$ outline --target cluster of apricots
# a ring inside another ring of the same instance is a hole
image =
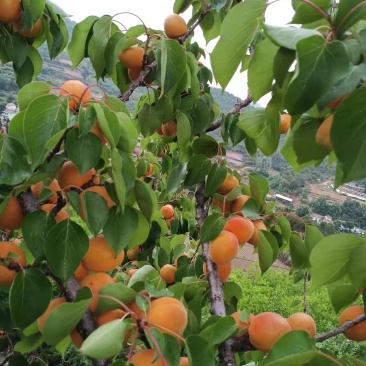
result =
[[[36,21],[33,27],[25,30],[21,30],[21,24],[22,20],[21,15],[21,0],[4,0],[0,2],[0,22],[7,24],[12,24],[13,28],[21,35],[26,38],[33,38],[40,34],[42,30],[42,19],[40,18]]]
[[[168,228],[170,229],[170,225],[171,221],[175,219],[175,213],[174,208],[172,205],[168,204],[161,207],[160,211],[162,214],[166,223]]]
[[[240,319],[240,312],[236,312],[231,314],[235,321],[239,329],[237,334],[233,338],[238,339],[249,333],[249,339],[252,345],[258,350],[265,352],[269,352],[274,343],[285,334],[293,330],[302,330],[307,332],[310,337],[314,338],[316,333],[316,325],[314,319],[306,313],[298,312],[292,315],[287,320],[275,312],[264,312],[257,315],[250,314],[246,322]]]

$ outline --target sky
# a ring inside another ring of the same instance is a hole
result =
[[[115,18],[128,28],[134,25],[139,24],[140,20],[136,16],[126,13],[132,13],[138,15],[148,27],[158,29],[163,29],[164,18],[173,12],[173,8],[174,0],[104,0],[100,1],[82,0],[51,0],[71,16],[71,19],[77,22],[82,20],[91,15],[101,16],[106,14],[113,15],[121,13]],[[283,25],[289,22],[292,18],[292,14],[291,0],[278,0],[269,5],[266,14],[266,23],[274,25]],[[246,73],[241,73],[237,72],[225,90],[231,93],[242,99],[246,98],[247,92],[247,82]],[[216,41],[212,41],[207,45],[198,26],[196,29],[194,38],[208,53],[212,51]],[[185,13],[181,14],[187,21],[192,16],[190,7]],[[209,67],[209,55],[202,62]],[[258,103],[264,103],[268,100],[268,96]],[[213,86],[219,87],[219,85],[213,84]]]

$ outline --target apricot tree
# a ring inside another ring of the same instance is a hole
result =
[[[287,133],[281,152],[296,172],[310,165],[318,165],[325,159],[337,166],[334,186],[365,178],[364,140],[366,133],[366,115],[362,112],[364,103],[366,2],[361,0],[292,0],[295,26],[273,26],[265,22],[266,9],[272,5],[264,0],[175,0],[161,31],[141,22],[128,29],[120,29],[124,13],[99,17],[92,15],[75,25],[70,42],[64,18],[67,14],[46,0],[0,0],[0,63],[12,62],[19,90],[18,97],[19,112],[11,121],[8,135],[0,135],[0,226],[3,235],[0,244],[0,284],[6,300],[0,304],[1,345],[6,363],[27,365],[36,364],[31,357],[44,342],[64,354],[71,342],[96,365],[245,365],[362,365],[366,362],[350,356],[340,360],[330,352],[321,351],[317,343],[341,333],[356,341],[366,340],[364,305],[349,305],[366,297],[361,289],[366,288],[366,239],[344,233],[324,238],[314,226],[307,225],[303,236],[291,231],[289,220],[266,198],[269,191],[267,179],[256,173],[248,174],[231,169],[225,156],[228,147],[242,143],[252,156],[259,150],[269,156],[278,149],[281,133]],[[281,252],[291,252],[292,275],[318,286],[328,286],[330,300],[336,312],[342,311],[338,327],[316,337],[316,326],[309,315],[295,314],[288,319],[270,311],[259,314],[236,310],[241,288],[230,279],[231,263],[241,245],[250,245],[258,252],[261,271],[266,273]],[[93,66],[97,80],[110,78],[121,93],[109,96],[101,86],[68,79],[61,87],[35,80],[43,65],[37,48],[46,41],[50,57],[55,59],[66,46],[74,68],[87,57]],[[248,96],[224,115],[209,91],[214,77],[224,90],[238,68],[248,73]],[[208,55],[193,35],[200,26],[207,42],[218,39],[210,56],[212,71],[198,60]],[[131,112],[125,104],[139,86],[144,92]],[[245,108],[270,92],[271,98],[266,107]],[[192,16],[188,24],[178,14],[191,11]],[[222,142],[208,133],[220,129]]]

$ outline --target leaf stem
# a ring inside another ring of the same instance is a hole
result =
[[[318,6],[309,0],[299,0],[302,2],[309,5],[309,6],[313,7],[316,11],[322,15],[324,19],[326,19],[330,24],[331,22],[331,18],[329,14],[328,14],[324,11]]]
[[[365,5],[366,5],[366,1],[363,1],[363,2],[359,4],[349,11],[343,18],[337,26],[336,28],[339,30],[348,18],[354,13],[361,7]]]

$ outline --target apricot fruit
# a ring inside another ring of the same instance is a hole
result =
[[[244,335],[248,333],[249,325],[254,316],[253,314],[250,314],[248,320],[245,322],[241,320],[240,319],[240,313],[239,311],[231,314],[241,331],[240,332],[240,333],[235,335],[234,337],[235,339],[239,339],[243,337]]]
[[[110,322],[117,319],[121,319],[126,313],[126,312],[120,309],[116,309],[104,313],[96,317],[96,321],[98,326],[101,326]]]
[[[223,213],[228,213],[232,212],[232,203],[226,200],[225,201],[221,201],[217,199],[213,198],[212,200],[212,204],[215,206],[220,208]]]
[[[80,282],[81,280],[89,274],[89,270],[84,266],[82,262],[81,262],[76,270],[75,269],[74,275],[75,279]]]
[[[76,327],[70,334],[71,339],[73,344],[74,344],[76,348],[80,349],[82,345],[84,340],[83,339],[80,334],[77,330]]]
[[[142,68],[128,68],[128,74],[130,81],[134,81],[138,79],[140,75],[141,69]]]
[[[333,121],[334,116],[332,115],[331,115],[325,119],[321,124],[318,129],[315,136],[316,142],[319,145],[331,152],[332,148],[330,137],[330,132]]]
[[[94,192],[102,196],[106,202],[108,206],[108,208],[115,206],[115,205],[114,201],[110,198],[106,189],[104,186],[93,186],[84,190],[84,192]],[[80,201],[80,205],[79,216],[84,220],[85,220],[84,207],[84,201],[82,197],[82,194],[79,195]]]
[[[240,195],[242,196],[238,196],[232,203],[232,207],[231,212],[237,214],[235,215],[243,216],[243,214],[241,211],[241,210],[244,205],[251,197],[252,196],[246,195]]]
[[[290,324],[292,330],[302,330],[307,332],[310,336],[314,338],[316,334],[316,324],[313,318],[309,315],[303,312],[298,312],[293,314],[287,319],[289,324]]]
[[[62,209],[58,211],[55,217],[56,222],[58,223],[69,218],[69,216],[68,212],[64,209],[62,207]],[[51,212],[55,206],[54,204],[49,203],[41,206],[41,209],[47,213],[51,213]]]
[[[239,185],[239,182],[237,178],[229,173],[227,173],[227,175],[224,182],[223,182],[217,190],[217,192],[223,195],[227,195],[230,191]]]
[[[355,341],[366,341],[366,320],[365,320],[350,328],[344,332],[345,337],[349,339]],[[364,306],[359,305],[355,305],[347,308],[340,314],[339,321],[339,326],[342,326],[345,322],[349,320],[353,320],[361,315],[365,314],[364,310]]]
[[[80,176],[78,168],[70,161],[66,161],[60,170],[58,176],[58,182],[61,188],[65,191],[70,191],[71,188],[74,187],[80,188],[87,183],[92,180],[93,176],[95,176],[96,172],[94,168],[85,173]]]
[[[180,37],[187,33],[188,30],[187,25],[184,19],[180,16],[176,14],[171,14],[165,18],[164,25],[164,31],[168,38],[175,39]]]
[[[134,313],[138,320],[139,319],[145,319],[146,317],[146,312],[139,307],[136,303],[136,302],[135,298],[128,306],[129,309],[131,313]]]
[[[19,18],[21,14],[21,4],[20,0],[4,0],[0,1],[0,22],[6,23],[10,23],[13,22]]]
[[[144,176],[149,177],[153,175],[155,170],[154,165],[151,163],[149,163],[149,170],[147,170],[144,174]]]
[[[92,94],[88,88],[88,86],[78,80],[67,80],[60,88],[59,95],[66,95],[72,97],[69,101],[68,105],[72,111],[77,112],[81,105],[85,105],[85,103],[89,101],[93,98]]]
[[[106,285],[114,283],[113,279],[107,274],[102,272],[97,272],[88,275],[82,279],[79,283],[81,288],[84,287],[89,287],[93,295],[93,297],[90,302],[89,307],[92,313],[95,314],[98,302],[98,295],[100,290]]]
[[[160,332],[172,335],[173,336],[177,335],[181,336],[183,332],[187,325],[188,320],[188,316],[187,311],[183,304],[178,300],[174,298],[170,297],[162,297],[152,301],[151,306],[148,312],[147,321],[148,326],[158,329]]]
[[[252,236],[247,242],[255,246],[258,244],[259,240],[259,230],[267,230],[267,228],[263,222],[262,220],[252,220],[252,222],[254,226],[254,231]]]
[[[135,247],[137,248],[127,250],[126,252],[127,258],[131,261],[132,261],[136,260],[137,256],[137,255],[140,251],[140,246]]]
[[[155,358],[155,351],[151,349],[146,349],[140,351],[136,353],[130,358],[129,363],[134,365],[135,366],[163,366],[163,364],[160,359],[157,359],[154,363],[153,361]]]
[[[124,250],[116,254],[114,250],[107,242],[103,234],[89,240],[89,248],[82,261],[83,265],[88,269],[92,271],[99,272],[105,272],[110,271],[114,269],[123,261],[124,257]]]
[[[52,203],[54,203],[57,199],[57,192],[61,192],[62,191],[56,179],[53,179],[47,188],[51,190],[53,194],[52,195],[52,196],[47,199],[47,202]],[[34,195],[38,200],[40,199],[42,190],[44,186],[44,183],[45,182],[41,181],[31,186],[31,189]]]
[[[190,366],[189,361],[187,357],[181,357],[180,360],[179,366]]]
[[[11,263],[16,263],[20,265],[20,267],[25,267],[26,263],[26,259],[25,255],[23,251],[19,246],[12,242],[0,242],[0,259],[7,260]],[[5,264],[0,264],[0,286],[10,286],[16,276],[17,272],[15,270],[9,269]],[[13,259],[10,255],[11,253],[15,254],[17,257],[14,256]]]
[[[286,319],[278,314],[271,312],[263,312],[253,317],[249,325],[249,337],[250,341],[255,348],[263,352],[269,352],[274,343],[279,339],[285,334],[291,331],[291,327]]]
[[[163,280],[169,285],[174,283],[175,281],[174,277],[177,269],[176,268],[175,266],[168,264],[167,264],[160,268],[160,275]]]
[[[127,270],[128,277],[130,278],[139,270],[136,268],[131,268]]]
[[[220,280],[223,283],[225,283],[229,277],[231,272],[231,263],[226,263],[228,264],[217,265],[218,272]],[[207,277],[207,267],[206,263],[203,263],[203,271],[205,276]]]
[[[46,310],[37,320],[38,326],[41,333],[43,332],[44,326],[48,318],[53,310],[59,306],[65,303],[67,303],[66,302],[65,298],[62,297],[58,298],[52,299]]]
[[[166,123],[161,126],[161,129],[164,136],[169,137],[175,137],[177,132],[177,122],[176,120],[172,120],[172,121]]]
[[[89,133],[92,133],[98,137],[103,147],[107,142],[107,141],[101,129],[100,129],[98,121],[95,121],[93,125],[89,131]]]
[[[24,217],[24,215],[20,204],[18,200],[15,196],[12,195],[9,200],[5,208],[1,214],[0,215],[0,228],[10,230],[15,230],[20,229],[22,221]]]
[[[171,227],[171,221],[175,220],[175,217],[174,216],[168,219],[165,219],[166,224],[169,230]]]
[[[173,217],[174,217],[174,207],[172,205],[168,204],[169,205],[164,205],[160,210],[162,214],[165,219],[169,219]]]
[[[337,98],[328,104],[327,107],[333,110],[335,110],[341,102],[345,99],[350,95],[351,95],[351,92],[349,92]]]
[[[291,115],[287,114],[282,114],[281,117],[281,134],[283,134],[287,133],[290,127],[291,123]]]
[[[134,45],[119,53],[119,59],[122,64],[127,68],[134,69],[142,68],[143,64],[143,58],[145,54],[145,50],[143,48],[136,46],[138,45]]]
[[[219,265],[230,263],[236,256],[239,249],[239,243],[236,235],[229,231],[223,230],[216,239],[210,242],[209,247],[209,251],[212,261]]]
[[[33,38],[40,34],[42,30],[42,20],[43,19],[39,18],[32,27],[23,31],[21,31],[21,18],[18,18],[13,24],[14,29],[20,34],[25,37],[28,38]]]
[[[236,235],[236,236],[238,240],[239,244],[243,244],[247,242],[253,235],[254,231],[254,225],[251,220],[248,219],[243,217],[237,216],[229,219],[226,223],[223,229],[231,232]]]

